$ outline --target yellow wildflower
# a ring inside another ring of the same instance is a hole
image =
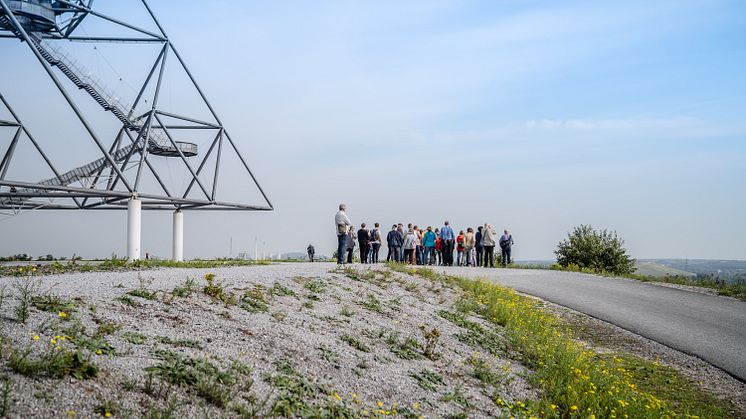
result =
[[[556,410],[558,406],[554,404],[552,404],[550,405],[551,409]]]
[[[576,405],[574,405],[570,407],[570,410],[575,411],[578,409]]]
[[[379,408],[382,407],[383,407],[383,402],[379,401],[378,400],[377,405]]]
[[[339,401],[342,399],[340,395],[336,392],[333,394],[336,400]]]
[[[33,338],[33,340],[38,341],[40,339],[39,335],[34,335]]]
[[[67,317],[67,313],[66,313],[62,311],[61,310],[58,314],[58,315],[60,318],[64,318]]]

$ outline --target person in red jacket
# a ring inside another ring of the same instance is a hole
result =
[[[465,248],[464,245],[465,235],[462,229],[456,239],[457,248],[457,266],[461,266],[462,262],[466,262],[466,258],[464,252]]]

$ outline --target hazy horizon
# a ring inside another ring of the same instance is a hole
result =
[[[343,2],[214,2],[207,8],[203,3],[162,0],[150,4],[275,206],[275,212],[185,213],[185,258],[228,256],[232,237],[234,256],[243,251],[253,254],[255,241],[268,253],[303,251],[312,242],[320,254],[332,255],[336,240],[332,216],[343,201],[354,224],[379,222],[384,233],[396,222],[438,227],[447,219],[458,229],[490,223],[497,229],[510,228],[515,236],[515,260],[549,260],[558,242],[577,224],[618,231],[632,257],[640,259],[746,259],[746,118],[746,44],[746,3],[735,1],[667,1],[650,3],[435,1],[357,3]],[[0,215],[0,255],[19,254],[98,257],[126,254],[126,211],[47,212],[35,211],[12,217]],[[43,146],[53,147],[64,161],[91,161],[78,150],[71,120],[58,112],[39,115],[38,106],[59,103],[59,96],[24,43],[0,38],[0,55],[4,62],[0,89]],[[137,47],[78,43],[64,46],[125,96],[141,79]],[[171,212],[143,212],[142,252],[169,258],[171,251]],[[96,2],[94,6],[124,20],[143,22],[138,2]],[[178,83],[165,87],[164,104],[187,106]],[[112,115],[98,111],[90,116],[106,125]],[[241,180],[224,177],[224,184],[239,191]],[[0,154],[9,141],[0,130]],[[182,181],[175,171],[170,181]]]

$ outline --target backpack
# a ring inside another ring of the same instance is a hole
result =
[[[379,235],[378,230],[374,229],[372,230],[371,230],[369,239],[373,242],[378,241],[379,241]]]
[[[510,241],[511,243],[512,236],[509,235],[507,238],[504,237],[500,239],[499,246],[500,244],[501,249],[505,249],[510,246]]]

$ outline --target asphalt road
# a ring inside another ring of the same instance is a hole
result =
[[[472,277],[483,277],[519,291],[575,310],[605,321],[688,354],[696,356],[726,371],[741,380],[746,382],[746,303],[733,299],[672,288],[628,279],[599,277],[591,275],[548,270],[492,269],[453,267],[438,267],[449,273]]]

